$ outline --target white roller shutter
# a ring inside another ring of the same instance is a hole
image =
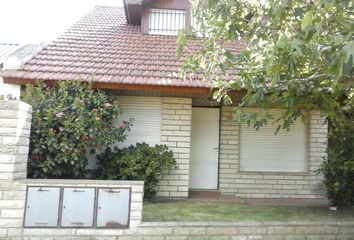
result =
[[[121,108],[123,112],[122,120],[126,120],[133,119],[133,125],[130,132],[128,132],[126,140],[122,143],[117,144],[118,147],[125,147],[129,146],[133,144],[145,142],[152,146],[161,143],[161,132],[162,106],[162,102],[161,98],[153,97],[141,97],[123,96],[119,96],[118,99],[118,103]]]
[[[299,118],[291,128],[289,132],[282,130],[276,135],[274,135],[275,131],[277,125],[270,124],[261,128],[257,132],[254,128],[246,126],[248,124],[242,124],[240,128],[240,169],[244,171],[259,171],[282,172],[307,172],[307,149],[308,141],[306,124],[304,124]],[[272,114],[280,116],[280,110],[271,110]]]

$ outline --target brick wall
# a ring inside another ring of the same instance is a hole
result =
[[[75,235],[81,236],[102,235],[123,235],[123,229],[110,229],[104,230],[91,228],[87,229],[50,228],[22,228],[25,204],[26,186],[69,187],[101,187],[103,188],[110,187],[114,188],[127,187],[131,188],[131,203],[129,227],[132,231],[138,227],[142,221],[143,197],[143,182],[139,181],[117,181],[83,180],[66,180],[28,179],[26,180],[18,180],[14,182],[0,181],[0,239],[40,239],[41,236],[45,239],[54,239],[54,236],[60,236],[60,239],[71,239],[68,237]],[[100,237],[96,239],[102,239]]]
[[[1,146],[0,163],[0,239],[17,240],[64,240],[68,239],[85,240],[103,239],[108,240],[143,240],[152,239],[156,240],[217,239],[238,240],[261,239],[297,239],[301,240],[318,239],[335,239],[350,240],[354,239],[354,222],[236,222],[232,223],[218,222],[185,223],[181,222],[153,223],[142,223],[143,193],[143,183],[126,181],[55,180],[22,180],[26,175],[25,163],[27,159],[30,116],[30,106],[20,102],[6,102],[0,101],[0,142]],[[88,229],[72,228],[68,229],[50,228],[22,228],[25,200],[25,190],[27,185],[34,186],[116,187],[132,187],[130,229]],[[302,185],[305,191],[305,185],[311,190],[311,196],[317,193],[319,177],[310,174],[303,176],[301,181],[296,175],[289,176],[256,174],[252,175],[245,175],[237,172],[238,147],[237,135],[239,130],[236,124],[230,120],[231,109],[223,109],[221,132],[221,172],[226,169],[236,169],[219,175],[226,185],[221,187],[223,193],[236,194],[240,188],[234,188],[237,180],[247,179],[252,182],[249,187],[250,194],[260,188],[260,184],[253,183],[258,180],[277,180],[276,184],[267,183],[262,185],[272,185],[274,190],[276,185],[285,186]],[[171,144],[179,164],[179,168],[171,171],[171,175],[177,175],[176,179],[170,181],[166,176],[161,177],[167,181],[165,186],[177,186],[177,191],[182,185],[186,188],[180,188],[181,196],[186,196],[186,191],[188,187],[188,171],[184,171],[189,165],[189,147],[180,143],[190,143],[190,117],[191,105],[188,99],[170,99],[164,99],[163,135],[165,143]],[[321,143],[326,140],[326,131],[318,112],[311,112],[310,149],[309,147],[310,169],[316,169],[322,160],[325,148]],[[179,119],[172,119],[168,115],[179,115]],[[174,138],[180,135],[184,138]],[[299,193],[293,196],[303,196]]]
[[[330,240],[334,239],[347,240],[354,240],[354,222],[236,222],[232,223],[220,222],[185,222],[152,222],[150,223],[143,223],[136,228],[122,230],[100,229],[80,229],[76,228],[70,229],[22,229],[19,231],[11,231],[1,237],[1,232],[2,228],[0,226],[0,239],[23,240],[65,240],[69,239],[82,240],[159,240],[252,240],[314,240]]]
[[[114,188],[125,187],[131,188],[131,198],[130,221],[129,223],[130,229],[135,229],[142,223],[143,193],[143,181],[106,181],[84,180],[66,180],[26,179],[26,169],[28,156],[31,121],[31,108],[29,105],[19,101],[0,101],[0,239],[38,239],[37,237],[43,235],[52,235],[62,236],[62,239],[68,239],[68,236],[75,235],[92,235],[92,233],[100,236],[100,230],[92,229],[36,229],[22,228],[25,205],[26,191],[26,186],[46,186],[51,187],[55,186],[84,187],[110,187]],[[110,230],[103,231],[103,234],[122,235],[123,230]],[[54,239],[54,237],[47,237],[44,239]]]
[[[320,198],[324,197],[324,189],[322,185],[322,177],[314,173],[318,168],[326,155],[327,125],[323,123],[323,119],[320,115],[319,111],[310,111],[308,162],[309,168],[307,173],[275,173],[253,172],[243,172],[239,170],[239,136],[240,128],[238,123],[232,120],[233,107],[222,107],[220,134],[220,146],[219,189],[222,194],[227,195],[232,195],[240,197],[255,198]]]
[[[159,184],[158,192],[157,196],[162,197],[171,197],[175,198],[182,197],[188,197],[189,171],[191,131],[191,118],[192,100],[189,98],[176,98],[164,97],[162,107],[162,121],[161,144],[166,144],[173,152],[177,162],[177,166],[176,168],[164,173],[161,177]]]
[[[31,108],[28,104],[18,101],[0,101],[0,181],[4,180],[11,181],[18,179],[25,178],[26,174],[27,161],[29,148],[29,142],[31,122]]]

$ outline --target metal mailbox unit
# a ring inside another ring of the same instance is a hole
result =
[[[128,228],[129,224],[130,204],[130,188],[98,188],[97,215],[96,227],[100,228]]]
[[[26,203],[25,208],[24,227],[44,227],[48,228],[53,227],[58,227],[59,212],[60,194],[60,187],[27,187]]]
[[[95,196],[95,188],[80,188],[64,187],[63,190],[62,211],[61,214],[61,227],[94,227],[94,218]]]
[[[48,228],[111,228],[129,228],[130,211],[131,189],[126,187],[121,188],[89,187],[55,187],[33,186],[27,186],[26,207],[24,221],[24,227]]]

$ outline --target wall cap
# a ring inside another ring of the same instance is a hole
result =
[[[31,113],[32,111],[32,107],[28,104],[22,101],[17,100],[15,101],[10,101],[0,100],[0,109],[11,110],[21,110],[26,111]]]
[[[354,221],[322,221],[324,222],[318,221],[319,222],[311,221],[268,221],[238,221],[236,222],[144,222],[138,226],[141,227],[254,227],[277,226],[307,226],[311,227],[316,226],[354,226]]]
[[[125,181],[119,180],[97,180],[77,179],[23,179],[16,182],[29,185],[63,185],[67,186],[74,185],[98,185],[104,187],[109,187],[109,185],[139,185],[143,186],[144,185],[144,181],[129,181],[123,180]]]

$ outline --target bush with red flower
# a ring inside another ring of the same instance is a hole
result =
[[[51,87],[47,87],[44,83],[39,82],[35,85],[28,85],[22,97],[24,101],[32,105],[33,109],[30,144],[30,155],[28,165],[28,177],[33,178],[83,178],[86,173],[86,168],[88,161],[86,152],[89,151],[93,155],[103,147],[107,147],[112,145],[118,141],[124,141],[126,131],[130,129],[131,124],[128,122],[122,122],[117,120],[122,113],[115,101],[114,97],[102,91],[93,89],[90,83],[78,81],[63,81]]]

